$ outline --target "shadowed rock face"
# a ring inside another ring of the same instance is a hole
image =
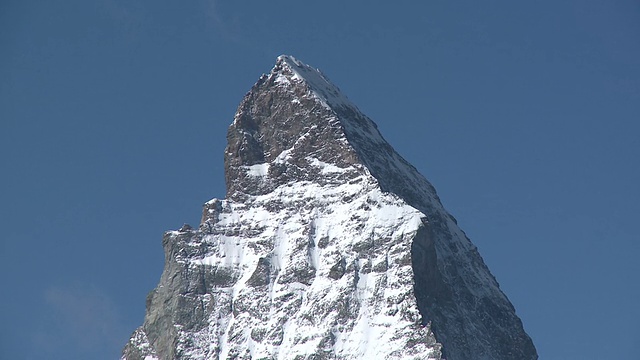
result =
[[[200,228],[166,232],[164,237],[165,267],[158,287],[149,294],[144,324],[133,334],[122,355],[127,359],[445,359],[537,359],[536,351],[514,310],[477,251],[440,203],[434,188],[383,139],[373,122],[360,112],[323,74],[290,56],[281,56],[270,74],[263,75],[244,98],[229,129],[225,154],[226,200],[213,199],[205,204]]]

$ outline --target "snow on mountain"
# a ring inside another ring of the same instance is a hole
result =
[[[263,75],[241,102],[227,136],[228,144],[225,153],[226,199],[206,202],[199,229],[188,227],[165,233],[163,243],[166,257],[164,270],[158,287],[149,294],[144,324],[135,332],[123,352],[123,359],[450,359],[537,359],[536,350],[512,307],[474,247],[440,203],[434,188],[383,139],[374,123],[359,111],[321,72],[292,57],[282,55],[269,75]]]

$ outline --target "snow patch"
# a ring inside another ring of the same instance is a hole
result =
[[[329,163],[323,162],[319,160],[316,158],[311,157],[307,157],[306,160],[309,161],[310,165],[317,167],[321,169],[321,174],[326,175],[328,174],[343,173],[349,169],[350,168],[342,168]]]
[[[268,163],[263,163],[261,164],[257,164],[245,167],[248,175],[256,177],[263,177],[268,175],[269,167],[270,167]]]

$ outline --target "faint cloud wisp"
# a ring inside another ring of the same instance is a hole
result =
[[[243,43],[238,28],[238,18],[228,21],[222,16],[218,0],[205,0],[204,6],[206,15],[213,27],[213,31],[223,39],[229,41],[237,43]]]
[[[72,353],[85,354],[94,359],[103,358],[115,358],[126,340],[127,331],[113,302],[107,294],[93,286],[76,285],[51,287],[44,292],[44,302],[49,314],[41,323],[34,335],[34,349],[38,349],[38,355],[53,358],[61,358],[58,356],[68,356]]]

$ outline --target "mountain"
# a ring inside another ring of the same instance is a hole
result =
[[[164,234],[165,267],[157,288],[147,295],[145,323],[136,330],[122,352],[125,360],[178,359],[438,359],[459,360],[537,359],[536,351],[513,308],[472,243],[442,206],[433,186],[383,139],[375,124],[358,110],[321,72],[290,56],[282,56],[268,75],[263,75],[243,99],[228,132],[225,154],[226,200],[213,199],[205,204],[201,223],[196,230],[187,225]]]

